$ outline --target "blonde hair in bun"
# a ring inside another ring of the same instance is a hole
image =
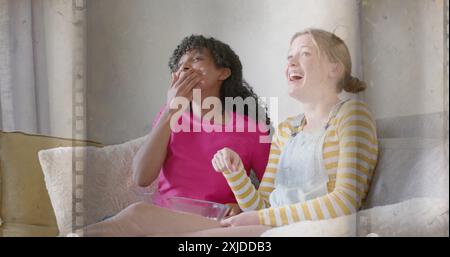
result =
[[[349,50],[344,41],[333,33],[324,30],[318,29],[314,29],[310,28],[305,30],[301,32],[296,33],[291,39],[291,43],[299,36],[307,34],[311,36],[320,53],[325,53],[328,58],[330,62],[336,63],[337,62],[341,63],[344,67],[344,74],[341,80],[338,82],[337,91],[340,92],[343,90],[350,93],[357,93],[365,90],[367,86],[365,82],[351,75],[352,66],[350,54]]]
[[[350,76],[347,77],[347,81],[342,80],[341,82],[342,84],[341,86],[344,91],[351,93],[357,93],[363,91],[367,88],[367,86],[365,82],[360,80],[357,78],[350,75]]]

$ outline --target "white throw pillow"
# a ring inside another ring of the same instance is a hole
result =
[[[46,185],[55,214],[60,235],[66,235],[72,232],[72,226],[79,222],[84,225],[95,223],[108,216],[112,216],[132,203],[138,201],[149,200],[151,194],[155,189],[155,182],[151,187],[144,189],[139,187],[133,183],[131,165],[133,157],[145,139],[145,136],[119,145],[112,145],[101,148],[91,147],[62,147],[39,151],[39,158],[45,178]],[[76,156],[84,154],[85,158],[82,189],[73,191],[72,183],[74,174],[72,158],[76,150]],[[82,213],[82,220],[77,221],[73,224],[72,217],[73,211]],[[75,205],[75,211],[72,207],[73,195],[82,199],[82,204]]]
[[[360,211],[356,214],[325,220],[299,222],[289,225],[271,229],[262,234],[263,237],[303,237],[366,236],[374,236],[372,235],[384,236],[449,236],[449,204],[447,199],[433,198],[415,198],[395,204],[375,207],[367,210]]]

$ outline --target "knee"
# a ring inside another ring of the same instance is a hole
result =
[[[130,205],[126,208],[127,213],[133,213],[135,214],[140,213],[145,210],[147,210],[153,208],[153,205],[145,202],[137,202]]]
[[[161,212],[161,208],[152,204],[145,202],[137,202],[128,206],[125,210],[126,216],[130,217],[135,217],[140,218],[138,217],[147,218],[157,215]]]

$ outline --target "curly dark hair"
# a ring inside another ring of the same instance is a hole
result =
[[[260,100],[249,84],[243,79],[242,70],[242,65],[238,55],[232,50],[230,46],[212,37],[207,38],[201,35],[192,35],[184,38],[180,44],[176,48],[170,58],[168,65],[171,71],[174,72],[179,69],[178,65],[180,58],[187,52],[193,50],[199,50],[208,49],[210,52],[215,64],[219,68],[230,68],[231,74],[222,84],[220,90],[220,100],[222,104],[222,110],[225,111],[225,97],[241,97],[245,99],[249,97],[253,98],[257,104],[256,117],[262,117],[259,115],[264,115],[266,119],[266,124],[270,123],[270,120],[267,114],[267,108]],[[251,110],[247,110],[249,106],[245,105],[244,115],[248,116]],[[234,111],[236,111],[234,106]]]

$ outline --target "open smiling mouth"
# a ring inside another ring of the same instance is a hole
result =
[[[289,81],[293,82],[295,81],[299,81],[299,80],[303,79],[303,75],[296,73],[293,73],[289,74]]]

